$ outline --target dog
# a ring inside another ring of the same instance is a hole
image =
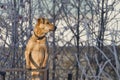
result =
[[[25,54],[26,64],[26,68],[29,69],[38,69],[45,68],[47,64],[48,56],[46,41],[47,40],[46,35],[47,33],[51,31],[55,31],[56,30],[56,26],[55,26],[51,23],[50,23],[48,19],[43,18],[39,18],[38,20],[37,18],[37,22],[33,30],[33,34],[32,35],[28,41],[27,45],[26,46]],[[31,72],[32,77],[33,76],[37,75],[38,77],[41,73],[42,72],[37,72],[33,71],[35,72]],[[31,80],[40,80],[40,77],[39,79],[34,78],[34,79]]]

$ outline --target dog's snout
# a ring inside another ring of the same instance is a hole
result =
[[[57,28],[56,25],[55,27],[54,25],[54,32]]]

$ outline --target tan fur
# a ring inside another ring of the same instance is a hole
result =
[[[41,18],[40,17],[37,21],[37,22],[35,26],[33,35],[31,36],[26,46],[25,54],[26,64],[26,68],[29,69],[37,69],[38,67],[35,66],[31,61],[29,55],[30,57],[30,52],[32,57],[32,58],[34,61],[39,67],[40,68],[42,68],[46,67],[47,62],[48,58],[48,55],[46,43],[46,39],[45,35],[49,32],[54,30],[55,29],[54,25],[50,23],[47,19]],[[32,76],[37,75],[41,74],[39,73],[41,72],[32,72]],[[42,39],[38,39],[38,37],[42,37],[43,35],[43,38]],[[36,80],[36,79],[32,79],[32,80]],[[37,79],[37,80],[41,80],[39,79]]]

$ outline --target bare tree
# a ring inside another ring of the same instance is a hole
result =
[[[110,0],[112,1],[106,0],[56,0],[6,0],[1,0],[0,3],[0,33],[1,31],[0,38],[0,48],[1,46],[0,55],[1,53],[0,60],[1,60],[0,65],[1,68],[6,67],[6,68],[10,68],[14,67],[17,68],[21,67],[24,68],[25,66],[24,51],[26,43],[32,33],[33,32],[31,32],[35,24],[35,20],[34,17],[42,17],[49,18],[57,28],[56,32],[49,34],[48,40],[49,50],[50,55],[48,63],[49,69],[49,79],[52,80],[62,80],[67,79],[67,74],[70,73],[73,75],[71,79],[76,80],[118,80],[120,79],[119,56],[120,56],[119,51],[120,38],[119,37],[120,27],[119,29],[120,19],[119,7],[120,1],[118,0]],[[18,73],[14,75],[10,76],[8,74],[7,78],[11,80],[15,79],[18,77],[25,77],[26,76],[24,72],[22,74]]]

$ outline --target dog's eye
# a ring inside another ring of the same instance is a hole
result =
[[[49,24],[49,22],[45,23],[48,24]]]

